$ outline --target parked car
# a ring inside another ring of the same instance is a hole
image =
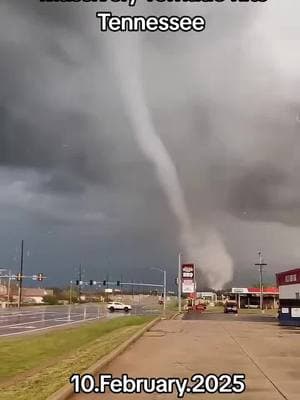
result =
[[[132,309],[131,305],[128,305],[121,302],[110,302],[109,304],[108,302],[107,308],[110,312],[121,311],[128,312]]]
[[[237,303],[236,301],[232,301],[230,300],[226,302],[224,306],[224,313],[237,313],[238,311]]]
[[[195,305],[195,311],[197,311],[201,312],[205,311],[207,307],[206,304],[199,302],[196,304]]]

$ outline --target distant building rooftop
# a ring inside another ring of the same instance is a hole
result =
[[[232,288],[231,293],[236,294],[260,294],[260,288]],[[268,288],[263,288],[263,294],[268,295],[268,294],[273,295],[278,295],[279,293],[279,289],[276,287],[272,287]]]
[[[22,291],[22,296],[25,297],[42,297],[46,295],[53,295],[53,290],[46,289],[40,288],[23,288]]]
[[[292,269],[279,273],[276,274],[277,285],[280,286],[288,285],[299,284],[300,282],[300,268],[296,268]]]

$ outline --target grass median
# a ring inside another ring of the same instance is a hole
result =
[[[28,336],[14,339],[0,339],[0,400],[44,400],[51,394],[67,383],[70,376],[74,373],[81,373],[132,335],[145,324],[151,321],[154,317],[144,316],[130,316],[113,319],[109,321],[90,323],[83,326],[70,328],[58,331],[54,331],[41,335]]]

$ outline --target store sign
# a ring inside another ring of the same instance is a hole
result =
[[[291,310],[291,314],[292,318],[300,318],[300,308],[292,308]]]
[[[248,288],[232,288],[232,293],[238,294],[239,293],[248,293]]]
[[[183,264],[182,267],[182,280],[186,280],[185,279],[189,280],[193,280],[194,278],[194,264]]]
[[[289,274],[291,275],[286,275],[285,278],[285,283],[288,283],[297,282],[297,274]]]
[[[195,269],[194,264],[183,264],[182,267],[181,277],[182,281],[182,293],[193,293],[195,290]]]
[[[182,293],[193,293],[195,290],[195,286],[194,282],[191,282],[186,281],[182,282]]]

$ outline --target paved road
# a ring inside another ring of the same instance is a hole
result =
[[[296,329],[282,329],[274,319],[263,319],[258,320],[254,317],[235,317],[231,315],[211,314],[206,313],[201,316],[190,314],[187,320],[162,321],[154,327],[125,352],[112,362],[104,372],[110,373],[117,378],[126,373],[131,377],[190,377],[196,373],[208,374],[237,373],[245,373],[247,390],[241,394],[188,394],[183,398],[192,400],[209,397],[218,399],[237,400],[299,400],[300,384],[300,331]],[[110,392],[103,394],[81,394],[72,396],[72,400],[86,399],[95,400],[100,398],[104,400],[125,399],[151,400],[166,399],[177,399],[177,393],[159,395],[155,394],[114,394]]]
[[[111,313],[107,312],[104,305],[88,304],[87,305],[57,306],[25,307],[21,311],[15,310],[1,310],[0,315],[0,337],[12,336],[24,334],[30,332],[38,332],[53,328],[65,327],[82,322],[95,320],[98,319],[107,319],[125,315],[125,314],[126,313],[120,312]],[[126,315],[142,315],[154,312],[154,310],[148,309],[140,305],[133,305],[132,312]]]
[[[229,321],[260,322],[266,323],[267,322],[272,322],[277,323],[277,318],[274,316],[263,314],[264,315],[248,314],[242,314],[244,313],[235,314],[227,313],[229,314],[214,312],[206,312],[202,313],[196,312],[190,312],[186,313],[184,319],[187,320],[202,320],[225,321]]]

